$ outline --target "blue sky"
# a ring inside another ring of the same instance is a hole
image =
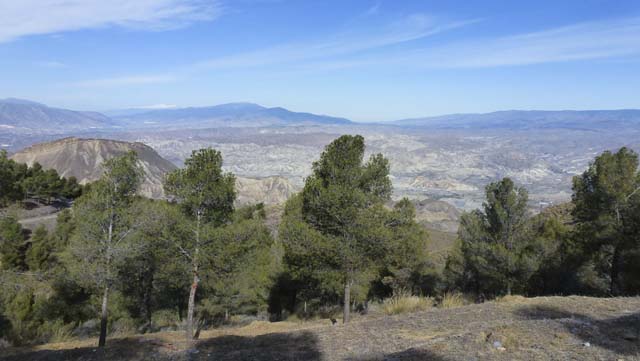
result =
[[[353,0],[347,1],[205,0],[0,0],[0,98],[13,97],[29,99],[55,106],[84,110],[104,110],[133,107],[199,106],[241,101],[351,118],[358,121],[389,120],[438,114],[516,109],[601,109],[640,108],[640,1],[607,0],[545,1],[447,1]]]

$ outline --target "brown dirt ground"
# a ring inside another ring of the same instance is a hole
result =
[[[171,332],[121,338],[110,338],[104,350],[95,349],[95,340],[91,340],[0,350],[0,360],[303,360],[350,360],[354,361],[397,360],[640,360],[640,298],[539,297],[535,298],[510,297],[499,301],[448,309],[433,309],[423,312],[393,316],[371,315],[359,317],[349,324],[332,326],[328,320],[298,323],[284,322],[274,323],[256,322],[244,327],[205,331],[190,351],[182,341],[183,333]],[[499,341],[504,349],[493,346]]]

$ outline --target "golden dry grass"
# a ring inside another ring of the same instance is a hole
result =
[[[432,308],[434,304],[433,298],[403,294],[401,294],[384,300],[382,304],[382,309],[385,314],[390,315],[401,314],[411,312],[416,312],[426,310]]]
[[[467,303],[463,295],[459,293],[453,292],[446,292],[443,296],[438,306],[445,309],[460,307],[465,306]]]
[[[494,301],[494,302],[501,303],[514,304],[521,303],[525,303],[527,302],[527,298],[523,296],[519,295],[504,295],[506,296],[497,297]]]

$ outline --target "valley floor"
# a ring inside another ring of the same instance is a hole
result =
[[[29,348],[3,350],[1,360],[308,360],[351,360],[355,361],[394,360],[640,360],[640,297],[603,299],[584,297],[545,297],[531,298],[511,297],[502,301],[445,309],[434,309],[423,312],[393,316],[370,315],[358,318],[348,325],[331,326],[328,320],[298,323],[281,322],[277,323],[255,322],[248,326],[203,332],[194,350],[188,351],[182,341],[183,333],[173,332],[109,339],[105,350],[96,349],[94,340],[45,345]]]

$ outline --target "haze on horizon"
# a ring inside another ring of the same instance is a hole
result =
[[[13,97],[29,99],[53,106],[83,110],[104,110],[136,107],[157,108],[212,105],[240,101],[349,118],[358,121],[389,120],[451,113],[484,112],[509,109],[607,109],[638,108],[637,93],[640,76],[640,3],[636,1],[540,1],[533,3],[493,1],[474,2],[458,1],[345,1],[211,0],[92,0],[80,1],[26,0],[18,2],[0,0],[0,98]]]

